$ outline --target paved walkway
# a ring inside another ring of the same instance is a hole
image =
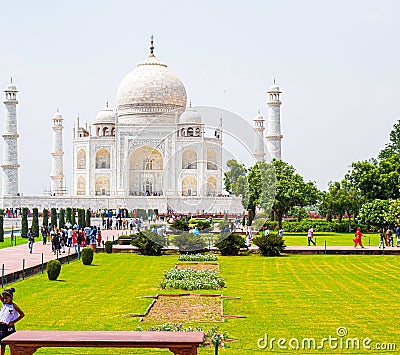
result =
[[[47,242],[47,244],[43,245],[42,241],[38,238],[34,244],[32,254],[29,253],[28,244],[24,244],[17,246],[4,248],[0,249],[0,274],[4,264],[4,276],[23,270],[23,263],[26,270],[31,267],[40,266],[42,262],[42,253],[43,255],[43,262],[46,263],[50,260],[56,259],[57,256],[52,252],[51,246],[51,242]],[[128,231],[118,230],[104,230],[102,233],[102,237],[104,241],[108,240],[116,239],[121,235],[129,233]],[[66,253],[59,253],[60,258],[68,255],[68,248],[65,247]],[[70,248],[70,255],[75,255],[74,248]]]

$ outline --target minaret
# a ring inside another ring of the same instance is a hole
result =
[[[16,106],[18,103],[16,96],[18,91],[11,77],[11,80],[4,90],[6,97],[4,102],[5,106],[5,113],[3,137],[4,141],[3,154],[3,163],[1,166],[3,170],[2,189],[2,195],[14,196],[19,195],[18,182],[18,170],[20,166],[18,163],[18,149],[17,140],[19,136],[17,132],[17,125]]]
[[[267,136],[266,134],[268,152],[266,153],[270,155],[271,160],[275,158],[276,159],[281,160],[281,141],[283,137],[281,133],[280,116],[280,109],[281,103],[279,96],[281,92],[274,79],[274,81],[268,92],[269,96],[269,101],[267,102],[268,108],[268,113]]]
[[[264,142],[264,129],[265,131],[264,123],[264,119],[259,110],[258,113],[255,117],[254,120],[254,129],[255,133],[254,140],[254,152],[253,154],[256,161],[257,162],[261,161],[265,159]]]
[[[63,167],[63,154],[64,156],[63,147],[62,137],[63,125],[63,119],[61,114],[57,111],[53,118],[53,141],[52,158],[51,183],[51,192],[52,196],[60,196],[64,194],[63,184],[64,180]]]

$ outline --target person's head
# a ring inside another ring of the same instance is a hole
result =
[[[7,289],[2,292],[2,297],[5,303],[10,304],[8,303],[12,303],[13,297],[13,293],[14,295],[15,289],[13,288],[9,288],[11,289]]]
[[[360,227],[357,227],[357,231],[360,232],[361,231]]]

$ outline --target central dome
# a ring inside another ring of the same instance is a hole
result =
[[[187,100],[185,87],[178,77],[167,69],[167,65],[163,64],[151,53],[149,57],[128,74],[125,77],[120,84],[117,91],[117,109],[119,117],[130,115],[145,115],[173,113],[181,114],[185,109]]]

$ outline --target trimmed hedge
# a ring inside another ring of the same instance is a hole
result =
[[[296,232],[303,233],[307,232],[310,226],[314,227],[313,228],[314,232],[335,232],[344,233],[349,232],[349,225],[348,220],[343,220],[340,223],[336,220],[329,222],[323,219],[305,219],[299,222],[295,221],[283,221],[282,225],[282,229],[286,232]],[[278,230],[278,222],[276,221],[260,219],[256,219],[254,222],[256,229],[263,230],[267,229],[274,230]],[[362,231],[367,231],[368,229],[366,225],[355,223],[354,221],[350,221],[351,230],[355,231],[357,227],[360,227]]]
[[[196,236],[192,233],[183,233],[185,234],[175,235],[173,238],[174,244],[179,248],[179,252],[182,253],[192,253],[199,252],[203,251],[206,247],[207,245],[203,238],[200,236]]]
[[[264,256],[278,256],[284,251],[285,247],[283,237],[273,234],[266,235],[261,231],[260,234],[254,237],[253,242],[259,249],[260,253]]]
[[[82,249],[81,257],[83,265],[91,265],[93,260],[93,256],[94,254],[93,249],[89,247],[86,247]]]
[[[160,236],[156,233],[146,231],[142,232],[142,231],[138,233],[136,238],[132,240],[131,244],[139,248],[139,252],[143,255],[157,256],[161,255],[162,248],[165,246],[165,241],[164,237]]]
[[[112,241],[106,241],[104,245],[105,247],[105,252],[109,254],[111,254],[112,253],[113,243]]]
[[[247,246],[245,242],[245,240],[241,235],[233,233],[227,234],[229,235],[223,234],[221,235],[215,244],[215,245],[220,251],[222,256],[235,256],[239,254],[240,248],[246,248]]]
[[[57,280],[61,270],[61,265],[60,261],[56,260],[50,260],[47,264],[47,271],[48,279],[51,280]]]

